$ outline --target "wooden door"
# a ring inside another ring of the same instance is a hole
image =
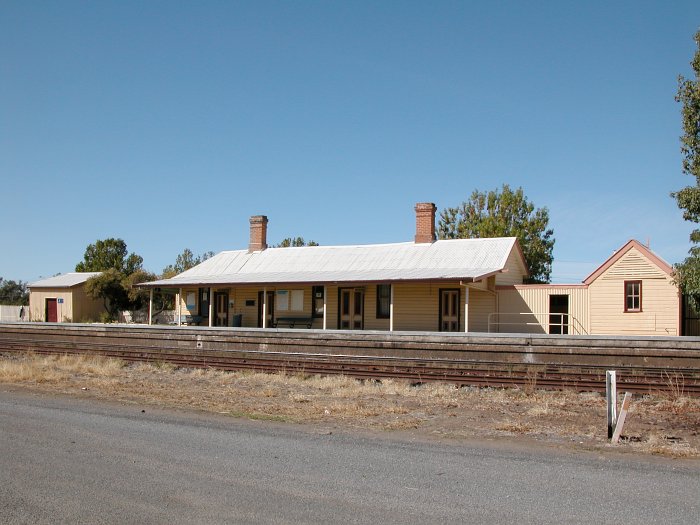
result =
[[[50,299],[46,299],[46,313],[45,318],[47,322],[58,322],[58,317],[57,300],[55,297]]]
[[[228,293],[224,292],[217,292],[214,294],[215,300],[215,326],[220,326],[224,327],[229,325],[228,316],[228,302],[229,298]]]
[[[357,288],[341,288],[339,291],[339,328],[344,329],[363,330],[364,305],[364,290]]]
[[[459,315],[460,309],[459,298],[460,294],[459,290],[448,289],[440,291],[440,331],[453,332],[459,331]]]
[[[209,324],[209,304],[212,299],[210,296],[210,288],[198,288],[198,315],[203,318],[207,320],[204,324],[208,326]]]
[[[267,294],[267,311],[266,328],[271,328],[274,322],[274,304],[275,292],[269,291]],[[262,327],[263,312],[264,292],[260,291],[258,294],[258,327]]]

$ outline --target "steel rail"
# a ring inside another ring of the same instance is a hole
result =
[[[287,372],[314,375],[340,374],[361,379],[399,379],[419,383],[434,381],[450,382],[462,386],[505,387],[526,387],[544,389],[572,389],[580,391],[604,391],[604,367],[551,364],[534,364],[491,362],[471,360],[437,359],[377,356],[334,355],[310,353],[243,350],[218,351],[214,350],[199,351],[169,346],[158,348],[144,344],[124,344],[66,341],[37,338],[33,340],[3,338],[0,342],[0,350],[13,353],[32,351],[39,354],[62,354],[99,355],[135,362],[163,362],[182,367],[201,367],[225,370],[251,370],[265,372]],[[617,367],[619,388],[636,393],[673,392],[680,390],[687,395],[700,396],[700,371],[692,368],[668,368],[633,366]]]

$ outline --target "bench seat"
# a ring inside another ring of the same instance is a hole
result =
[[[192,325],[199,326],[203,320],[203,317],[198,315],[186,315],[181,317],[181,325]],[[174,325],[178,325],[177,319],[177,315],[175,319],[168,324]]]
[[[272,324],[272,328],[277,328],[279,324],[287,325],[291,328],[294,328],[295,325],[306,325],[307,328],[311,328],[313,321],[313,317],[277,317]]]

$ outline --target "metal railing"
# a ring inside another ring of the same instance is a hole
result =
[[[505,332],[515,332],[561,334],[582,335],[588,335],[588,333],[579,320],[572,314],[543,312],[514,312],[510,313],[498,312],[488,314],[488,333],[501,332],[501,327],[510,327]],[[533,331],[528,328],[537,327],[541,329]],[[523,318],[524,315],[531,319]]]

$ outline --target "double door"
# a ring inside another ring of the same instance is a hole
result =
[[[228,293],[224,292],[214,292],[215,310],[215,326],[225,327],[229,325],[229,298]]]
[[[364,289],[358,288],[339,288],[339,328],[343,329],[362,330],[364,317]]]
[[[440,331],[447,332],[455,332],[459,331],[460,320],[459,316],[460,312],[460,291],[457,289],[442,289],[440,292],[440,310],[439,314],[440,324]]]

